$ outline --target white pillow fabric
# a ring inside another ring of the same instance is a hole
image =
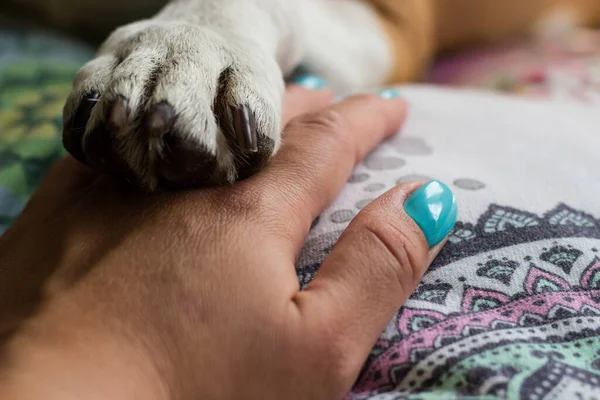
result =
[[[540,343],[561,342],[574,347],[573,338],[591,340],[600,334],[600,305],[596,308],[593,303],[600,293],[600,217],[600,107],[563,101],[526,100],[489,93],[418,86],[399,87],[410,104],[407,122],[397,136],[383,144],[358,166],[337,200],[314,224],[298,263],[298,272],[302,285],[310,280],[344,228],[362,207],[397,183],[407,180],[439,179],[449,185],[456,195],[459,208],[459,221],[448,243],[416,291],[383,333],[349,398],[393,398],[400,393],[419,393],[435,397],[441,391],[453,395],[533,396],[551,392],[561,398],[576,398],[575,392],[583,387],[587,393],[600,393],[600,380],[592,380],[595,352],[558,348],[554,357],[545,356]],[[558,361],[576,372],[548,380],[543,368],[553,368]],[[524,346],[502,350],[528,356],[521,360],[501,358],[491,354],[503,346]],[[586,362],[578,364],[576,354]]]

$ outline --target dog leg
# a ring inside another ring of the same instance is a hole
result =
[[[333,88],[340,91],[350,91],[377,87],[383,84],[394,82],[404,82],[416,79],[423,70],[430,58],[434,49],[434,31],[433,8],[430,0],[303,0],[304,5],[300,10],[307,26],[305,40],[306,53],[303,62],[308,69],[324,76]]]
[[[75,80],[73,90],[65,106],[63,142],[70,153],[81,161],[110,174],[123,178],[150,191],[163,187],[185,187],[227,183],[248,176],[263,165],[280,146],[282,96],[284,91],[283,75],[294,69],[301,56],[298,26],[295,22],[294,2],[287,0],[173,0],[156,17],[119,28],[101,46],[96,58],[82,68]]]
[[[249,176],[265,164],[280,146],[282,96],[284,91],[284,77],[301,62],[310,70],[323,75],[333,88],[339,91],[353,91],[378,86],[400,73],[402,79],[411,79],[421,58],[412,47],[411,25],[405,24],[398,30],[395,25],[398,18],[383,15],[380,0],[363,1],[353,0],[173,0],[153,18],[118,28],[102,45],[96,58],[81,69],[64,110],[64,143],[67,150],[81,161],[151,191],[161,187],[186,187],[228,183]],[[409,3],[429,0],[405,0]]]

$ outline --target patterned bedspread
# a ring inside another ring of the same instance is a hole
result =
[[[61,118],[63,104],[69,92],[74,76],[83,63],[93,55],[91,49],[53,36],[0,29],[0,234],[5,231],[24,206],[29,197],[43,178],[50,165],[64,154],[61,141],[62,123]]]
[[[299,280],[304,284],[309,281],[347,223],[369,201],[397,182],[414,179],[440,178],[452,185],[463,204],[471,204],[462,211],[450,241],[407,304],[401,309],[378,341],[355,387],[347,398],[405,399],[448,398],[600,399],[600,206],[589,205],[600,196],[600,185],[595,193],[577,194],[577,175],[553,164],[553,175],[566,194],[560,198],[546,195],[557,191],[552,182],[537,182],[540,196],[526,201],[513,194],[526,192],[528,185],[522,171],[515,169],[506,182],[498,175],[494,155],[484,156],[489,166],[470,168],[482,155],[460,164],[452,156],[461,151],[486,153],[485,147],[503,148],[524,160],[535,146],[553,147],[544,137],[531,136],[528,149],[512,145],[498,135],[478,143],[479,136],[459,139],[461,129],[486,129],[481,120],[477,128],[455,126],[457,140],[445,140],[434,125],[406,127],[408,132],[384,146],[358,168],[337,202],[316,221],[298,265]],[[76,71],[93,54],[90,48],[51,36],[0,29],[0,235],[12,223],[53,162],[64,154],[60,141],[62,105]],[[523,43],[462,54],[440,60],[429,73],[429,81],[444,86],[471,87],[569,105],[552,111],[580,114],[583,121],[600,108],[600,33],[581,31],[558,45]],[[586,152],[588,160],[574,170],[593,180],[599,173],[591,160],[596,150],[554,142],[556,155],[568,150]],[[427,92],[414,93],[416,117],[425,122],[432,108],[418,108],[432,97]],[[467,106],[443,113],[454,101],[440,97],[440,113],[450,126],[456,115],[465,115]],[[543,119],[545,109],[532,104],[513,105],[509,101],[505,107],[528,108],[530,115]],[[501,121],[504,127],[496,127],[496,132],[517,132],[526,127]],[[430,171],[429,155],[451,167]],[[572,138],[585,138],[587,127],[576,125]],[[486,111],[479,98],[472,105]],[[553,161],[536,154],[539,163]],[[527,164],[533,175],[538,164]],[[509,170],[500,157],[496,163]],[[515,187],[507,191],[499,182]]]

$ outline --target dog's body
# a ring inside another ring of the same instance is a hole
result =
[[[172,0],[153,17],[119,28],[104,42],[96,58],[81,70],[65,109],[65,147],[82,161],[127,179],[151,190],[164,186],[184,186],[230,182],[249,175],[262,166],[280,147],[280,120],[284,78],[300,65],[325,78],[331,87],[342,93],[417,79],[435,52],[531,32],[548,25],[556,27],[563,21],[571,25],[600,24],[600,0],[216,0]],[[86,24],[96,31],[103,15],[134,15],[137,9],[142,17],[161,7],[162,0],[144,0],[126,2],[62,0],[9,0],[16,4],[43,11],[62,27],[81,31]],[[249,151],[235,137],[244,127],[243,114],[247,110],[254,118],[253,127],[257,134],[256,151]],[[81,100],[91,95],[99,97],[93,101]],[[113,17],[106,24],[118,22]]]

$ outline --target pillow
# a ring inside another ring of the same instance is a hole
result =
[[[430,398],[465,396],[489,396],[536,399],[552,394],[554,398],[577,398],[576,392],[600,393],[600,119],[597,107],[565,102],[532,101],[494,94],[416,86],[400,88],[410,103],[409,117],[401,133],[379,147],[357,168],[335,203],[316,221],[303,249],[297,268],[301,284],[308,283],[344,228],[362,207],[397,183],[405,181],[439,179],[453,188],[459,205],[459,221],[448,242],[412,296],[382,334],[349,398],[364,399]]]

